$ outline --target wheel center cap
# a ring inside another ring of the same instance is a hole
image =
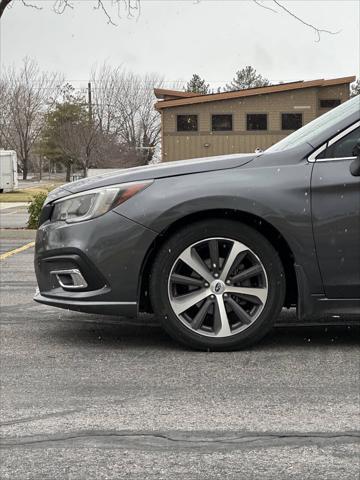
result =
[[[226,287],[225,286],[224,282],[220,280],[215,280],[211,283],[210,288],[212,293],[218,295],[222,295],[224,292]]]

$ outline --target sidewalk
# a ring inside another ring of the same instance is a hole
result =
[[[29,203],[30,202],[0,202],[0,211],[3,210],[18,207],[27,207]]]
[[[3,229],[13,228],[18,229],[26,228],[29,216],[27,209],[28,207],[28,203],[22,202],[18,202],[14,203],[0,203],[0,228]]]

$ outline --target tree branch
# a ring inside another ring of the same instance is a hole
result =
[[[259,6],[263,8],[271,11],[275,13],[279,13],[276,10],[270,7],[265,5],[261,2],[259,1],[261,0],[253,0],[253,2],[257,4]]]
[[[113,25],[113,26],[117,26],[113,21],[110,15],[105,7],[103,3],[103,0],[97,0],[97,6],[94,7],[94,9],[99,10],[99,9],[103,11],[103,12],[107,18],[107,23]]]
[[[24,0],[22,0],[22,2],[24,6],[33,8],[37,10],[42,10],[42,7],[39,7],[39,6],[28,3]]]
[[[58,14],[63,14],[66,9],[69,8],[73,9],[74,7],[70,0],[55,0],[53,7],[54,12]]]
[[[288,14],[313,30],[317,36],[316,42],[319,42],[321,38],[321,33],[326,33],[332,35],[338,34],[339,32],[340,31],[335,32],[328,30],[324,29],[320,29],[309,23],[305,21],[296,15],[283,5],[277,0],[273,0],[274,3]]]

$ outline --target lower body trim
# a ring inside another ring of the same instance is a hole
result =
[[[98,302],[74,300],[66,300],[47,297],[39,293],[35,293],[34,300],[39,303],[65,309],[87,313],[91,313],[107,315],[118,315],[136,317],[138,313],[138,307],[137,302],[105,302],[98,301]]]

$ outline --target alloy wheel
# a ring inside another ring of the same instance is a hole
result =
[[[216,337],[226,337],[234,335],[246,329],[255,322],[263,310],[268,296],[268,284],[266,271],[261,261],[251,249],[242,243],[232,239],[215,237],[202,240],[187,247],[178,257],[174,263],[169,276],[168,287],[169,300],[173,311],[182,323],[191,330],[202,335]]]

